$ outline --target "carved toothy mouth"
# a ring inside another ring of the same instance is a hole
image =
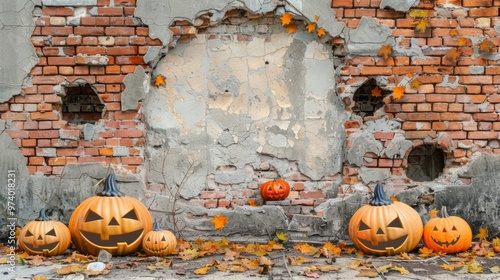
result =
[[[447,242],[442,242],[437,240],[432,237],[431,238],[433,242],[442,247],[445,246],[443,247],[448,247],[453,246],[459,241],[460,237],[459,235],[458,237],[450,242],[446,241]]]
[[[168,248],[168,245],[160,249],[146,248],[148,250],[154,253],[160,253],[164,251]]]
[[[55,249],[59,243],[60,242],[55,242],[43,245],[31,244],[24,242],[24,245],[29,249],[36,252],[42,252],[45,250],[51,251]]]
[[[369,248],[373,250],[380,250],[384,251],[388,248],[392,248],[396,249],[398,248],[406,242],[408,235],[404,235],[404,236],[391,240],[382,242],[378,242],[378,244],[377,245],[373,245],[371,241],[369,240],[362,239],[358,237],[358,239],[364,246]]]
[[[85,238],[90,242],[96,245],[104,247],[114,247],[121,243],[126,242],[128,245],[138,240],[144,230],[140,229],[129,233],[113,235],[109,235],[109,240],[102,240],[100,233],[94,233],[82,230],[80,230],[81,234]]]

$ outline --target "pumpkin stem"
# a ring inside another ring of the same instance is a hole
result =
[[[447,212],[447,210],[446,206],[442,206],[441,210],[441,214],[440,212],[442,218],[448,218],[449,216]]]
[[[370,202],[369,203],[370,205],[375,206],[379,206],[390,205],[394,203],[391,199],[388,198],[383,189],[383,187],[382,183],[377,183],[376,188],[375,186],[374,196]]]
[[[116,175],[112,173],[108,175],[105,182],[105,186],[104,190],[100,193],[99,192],[98,196],[106,196],[110,197],[119,196],[117,197],[125,196],[125,194],[118,190],[116,183],[115,176]]]
[[[36,219],[34,220],[39,221],[49,221],[49,220],[46,215],[45,210],[43,207],[40,211],[39,217]]]
[[[153,223],[153,231],[160,231],[162,230],[160,226],[160,223],[156,221]]]

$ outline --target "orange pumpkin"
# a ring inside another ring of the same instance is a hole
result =
[[[19,246],[27,253],[36,255],[53,256],[61,254],[70,246],[71,240],[71,235],[68,227],[59,221],[51,221],[46,216],[45,210],[41,209],[39,217],[25,225],[21,230],[19,236]]]
[[[162,230],[158,221],[153,224],[153,230],[147,233],[142,242],[142,246],[147,255],[154,256],[166,256],[170,254],[175,250],[177,245],[177,241],[175,235],[171,232],[167,230]]]
[[[442,206],[441,211],[441,218],[434,218],[429,220],[424,227],[423,234],[423,239],[425,246],[437,252],[450,253],[457,253],[465,251],[470,248],[472,240],[472,230],[465,220],[457,216],[448,216],[446,206]]]
[[[100,250],[105,250],[114,255],[125,255],[133,253],[140,248],[143,237],[152,229],[152,218],[148,210],[141,202],[136,199],[131,197],[127,197],[121,192],[117,188],[114,174],[110,174],[106,179],[104,191],[96,196],[88,198],[79,205],[74,211],[69,221],[69,227],[74,245],[80,252],[97,256]]]
[[[272,201],[283,200],[287,198],[290,192],[290,188],[289,184],[285,181],[281,179],[274,179],[276,180],[266,182],[260,186],[260,194],[262,198],[266,201]]]
[[[366,254],[377,255],[395,255],[404,252],[408,252],[414,249],[421,240],[423,229],[422,221],[418,213],[408,205],[401,202],[395,202],[389,199],[383,190],[383,185],[379,182],[375,189],[374,196],[369,205],[365,205],[356,211],[350,220],[349,225],[349,235],[355,246]]]

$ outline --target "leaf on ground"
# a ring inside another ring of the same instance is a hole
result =
[[[293,16],[292,15],[288,13],[284,13],[282,17],[280,17],[282,24],[282,26],[286,26],[286,25],[290,24],[290,23],[293,18]]]
[[[31,280],[47,280],[47,278],[43,276],[36,276]]]
[[[166,85],[165,78],[166,77],[160,74],[155,77],[155,81],[154,84],[157,88],[158,87],[162,85]]]
[[[346,266],[349,268],[353,269],[357,269],[362,265],[363,261],[361,260],[356,260],[354,261],[348,265]]]
[[[183,251],[182,250],[179,254],[179,257],[183,260],[191,260],[200,257],[200,253],[195,249],[187,249]]]
[[[315,21],[318,21],[320,17],[316,15],[315,14],[315,18],[314,16]]]
[[[56,273],[59,275],[66,275],[78,272],[82,272],[83,271],[85,266],[84,265],[70,264],[72,265],[67,265],[60,268],[61,269],[56,270]]]
[[[274,265],[274,262],[270,259],[264,256],[260,256],[258,259],[259,263],[259,265],[270,265],[270,266]]]
[[[306,26],[306,31],[307,29],[308,33],[310,33],[316,29],[316,24],[314,23],[308,23]]]
[[[400,200],[395,196],[391,195],[390,197],[389,195],[389,199],[393,201],[393,202],[397,202]]]
[[[381,91],[378,86],[375,86],[371,91],[372,98],[373,97],[380,97],[382,96]]]
[[[318,251],[319,249],[306,243],[299,243],[293,247],[294,249],[299,250],[302,254],[309,255],[315,255]]]
[[[498,265],[495,266],[490,268],[491,273],[500,273],[500,266]]]
[[[126,263],[122,263],[115,266],[118,269],[124,269],[137,268],[138,266],[136,262],[130,262]]]
[[[437,208],[433,208],[433,209],[429,211],[428,215],[430,219],[437,218],[438,218],[438,214],[439,210]]]
[[[441,267],[444,269],[452,271],[456,268],[455,267],[453,264],[443,264]]]
[[[326,35],[326,33],[323,27],[319,28],[317,31],[317,35],[318,37],[322,37]]]
[[[395,86],[392,90],[394,94],[393,93],[393,97],[396,99],[399,99],[403,97],[405,92],[405,87],[403,86]]]
[[[360,272],[354,277],[363,277],[374,278],[379,276],[376,270],[372,269],[361,269]]]
[[[389,44],[385,44],[387,45],[382,45],[378,51],[377,55],[386,59],[390,57],[393,51],[392,46]]]
[[[409,274],[410,272],[406,269],[403,267],[394,266],[390,268],[392,269],[391,270],[400,272],[402,274]]]
[[[332,265],[318,265],[317,267],[321,272],[325,272],[336,271],[340,270],[341,268],[340,266]]]
[[[318,273],[314,272],[310,273],[305,273],[305,275],[309,278],[320,278],[320,275]]]
[[[488,235],[488,230],[489,229],[485,228],[480,227],[479,229],[479,233],[477,235],[476,234],[474,238],[478,238],[481,242],[481,240],[486,240],[486,239]]]
[[[223,260],[228,261],[234,260],[236,258],[240,257],[240,253],[238,252],[227,249],[226,248],[226,252],[224,257]]]
[[[423,18],[418,21],[414,22],[415,25],[416,23],[415,30],[416,31],[420,33],[425,33],[427,29],[427,28],[431,27],[431,25],[428,19],[424,18]]]
[[[455,62],[459,59],[461,55],[461,51],[456,48],[452,48],[445,56],[445,59],[451,62]]]
[[[419,249],[419,254],[420,252],[419,256],[423,258],[430,257],[434,253],[433,249],[427,248],[428,247],[423,247]]]
[[[405,260],[412,260],[414,259],[405,252],[404,252],[399,255],[400,259]]]
[[[392,264],[386,264],[388,265],[384,265],[377,267],[377,271],[384,273],[388,273],[391,268],[392,268]]]
[[[301,264],[311,262],[309,259],[305,258],[302,256],[288,256],[288,264],[293,265],[303,265]]]
[[[284,232],[276,232],[276,235],[279,240],[283,241],[287,241],[288,239],[288,238]]]
[[[270,274],[271,270],[272,270],[272,266],[268,265],[264,265],[257,273],[262,275],[266,275]]]
[[[288,25],[285,28],[289,34],[292,34],[296,32],[298,28],[298,25],[293,23]]]
[[[248,202],[249,205],[253,207],[257,207],[258,206],[257,204],[257,200],[255,199],[249,199]]]
[[[482,53],[490,53],[492,52],[494,47],[495,47],[495,44],[491,41],[487,39],[484,39],[479,45],[479,52]]]
[[[242,265],[246,268],[250,270],[253,270],[258,268],[259,266],[259,260],[257,259],[252,260],[244,258],[241,261]]]
[[[491,244],[493,246],[500,246],[500,238],[498,237],[496,237],[492,239]]]
[[[214,230],[220,229],[224,228],[227,223],[228,225],[228,220],[226,216],[225,216],[221,213],[219,216],[215,215],[214,214],[214,218],[211,220],[209,221],[212,222],[214,225]]]
[[[210,266],[206,266],[195,270],[194,273],[198,275],[204,275],[208,273],[208,272],[211,268]]]

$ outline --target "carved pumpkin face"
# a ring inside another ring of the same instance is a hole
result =
[[[472,230],[465,220],[456,216],[448,216],[445,206],[443,206],[441,212],[442,218],[433,218],[426,223],[423,233],[423,238],[425,246],[434,250],[434,251],[448,253],[459,253],[468,250],[471,245],[472,239]]]
[[[269,181],[261,185],[260,190],[261,197],[266,201],[270,201],[283,200],[287,198],[290,192],[290,188],[289,184],[285,181],[281,179],[275,179],[277,180]]]
[[[71,242],[71,235],[69,229],[62,223],[58,221],[51,221],[46,218],[44,209],[42,209],[40,213],[40,217],[35,220],[30,222],[23,227],[19,235],[19,244],[22,249],[28,253],[38,255],[53,256],[61,254],[68,248]]]
[[[114,255],[125,255],[135,252],[140,246],[144,235],[151,230],[152,219],[150,214],[143,204],[134,198],[122,196],[109,196],[106,194],[123,195],[115,188],[114,175],[111,181],[109,176],[106,182],[106,188],[100,196],[88,198],[77,207],[70,218],[69,225],[73,239],[75,245],[80,252],[97,255],[100,250],[105,250]]]
[[[422,223],[419,214],[411,207],[401,202],[394,202],[387,198],[380,183],[376,188],[374,197],[370,204],[363,206],[355,212],[350,221],[349,226],[349,234],[356,247],[365,253],[375,255],[393,255],[413,250],[418,244],[421,238],[423,229]]]
[[[176,249],[177,241],[175,235],[171,232],[167,230],[162,230],[160,227],[159,222],[155,222],[153,227],[153,231],[148,232],[144,238],[142,244],[143,248],[147,255],[154,256],[166,256],[172,253]]]

